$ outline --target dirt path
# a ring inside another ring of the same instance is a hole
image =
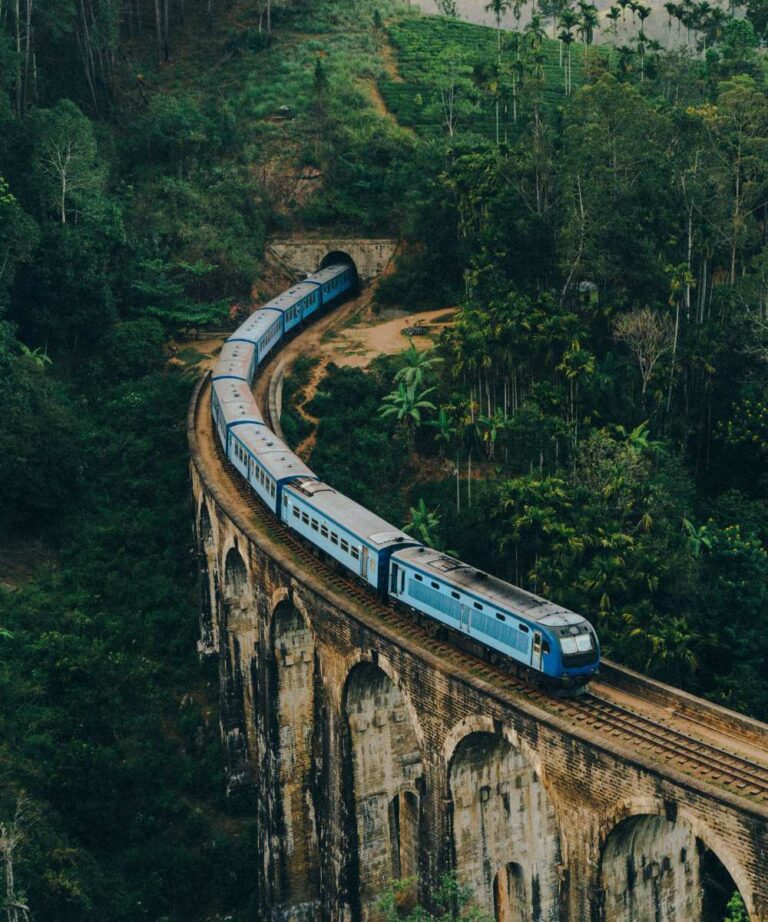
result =
[[[399,72],[396,54],[393,47],[389,42],[385,42],[380,51],[385,70],[389,77],[395,82],[401,83],[405,82]]]

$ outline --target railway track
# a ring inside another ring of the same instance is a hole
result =
[[[323,582],[340,594],[351,599],[369,615],[398,634],[407,637],[439,657],[444,663],[454,665],[499,690],[521,696],[542,709],[566,719],[575,727],[596,731],[629,746],[643,756],[763,805],[768,805],[768,768],[758,763],[589,692],[578,698],[558,698],[542,689],[435,636],[403,611],[375,598],[363,587],[337,570],[306,547],[290,530],[283,526],[248,488],[245,481],[230,463],[214,436],[217,457],[258,528],[290,551],[299,564],[322,576]]]

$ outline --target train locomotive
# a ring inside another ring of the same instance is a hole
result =
[[[354,266],[340,263],[319,270],[256,310],[225,342],[212,375],[211,411],[214,429],[227,458],[271,512],[290,530],[365,584],[381,597],[394,601],[420,619],[444,627],[479,644],[489,658],[559,688],[580,688],[599,671],[600,643],[592,626],[584,617],[424,545],[319,479],[299,457],[268,428],[251,392],[252,377],[266,356],[293,330],[318,311],[342,299],[357,284]]]

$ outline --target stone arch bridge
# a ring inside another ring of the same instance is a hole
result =
[[[768,921],[768,727],[615,667],[607,670],[616,703],[593,713],[574,703],[558,701],[502,678],[495,669],[442,643],[345,582],[299,546],[285,541],[278,527],[245,496],[215,448],[210,422],[210,385],[206,379],[196,390],[188,420],[197,550],[201,576],[201,653],[218,658],[221,688],[221,729],[226,745],[228,786],[253,791],[261,849],[254,857],[254,885],[260,917],[271,922],[375,922],[382,916],[376,901],[393,878],[414,879],[424,898],[449,868],[472,889],[481,908],[499,922],[713,922],[701,883],[710,872],[740,890],[753,922]]]

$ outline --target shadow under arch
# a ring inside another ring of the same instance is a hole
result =
[[[197,523],[197,535],[199,544],[202,550],[206,551],[212,549],[214,545],[213,529],[210,515],[207,503],[203,500],[199,513]]]
[[[326,268],[332,265],[343,264],[350,265],[354,271],[354,279],[352,289],[353,294],[359,292],[360,281],[356,264],[352,256],[347,252],[340,250],[330,250],[323,258],[320,263],[320,269]]]
[[[208,655],[216,651],[218,643],[218,631],[214,615],[218,590],[218,576],[212,525],[207,503],[203,500],[197,521],[197,535],[199,555],[198,577],[199,581],[200,615],[200,639],[197,647],[201,654]]]
[[[727,904],[735,893],[745,896],[724,863],[685,817],[680,817],[672,804],[667,810],[634,813],[623,817],[610,829],[602,845],[599,864],[597,902],[592,914],[594,922],[663,922],[721,922],[727,916]]]
[[[422,817],[423,773],[419,734],[413,724],[409,702],[400,687],[379,665],[369,661],[361,661],[352,666],[346,679],[342,701],[344,721],[343,748],[343,789],[349,848],[347,880],[353,919],[367,922],[381,918],[376,903],[392,880],[402,876],[418,877]]]
[[[319,900],[320,866],[314,817],[316,813],[314,785],[313,744],[315,728],[315,657],[314,638],[303,615],[290,598],[283,598],[278,603],[272,615],[269,633],[268,681],[265,711],[272,754],[270,776],[275,809],[275,833],[285,845],[277,851],[273,879],[273,904],[287,911],[300,907],[315,906]]]
[[[448,782],[452,805],[451,841],[454,866],[459,880],[472,888],[477,907],[499,922],[556,918],[558,911],[558,870],[561,858],[560,832],[554,808],[534,767],[519,748],[514,747],[502,733],[479,730],[468,734],[456,745],[448,767]]]
[[[224,563],[224,572],[223,587],[225,598],[229,601],[235,601],[248,591],[248,572],[244,561],[238,549],[233,546],[227,552]]]

